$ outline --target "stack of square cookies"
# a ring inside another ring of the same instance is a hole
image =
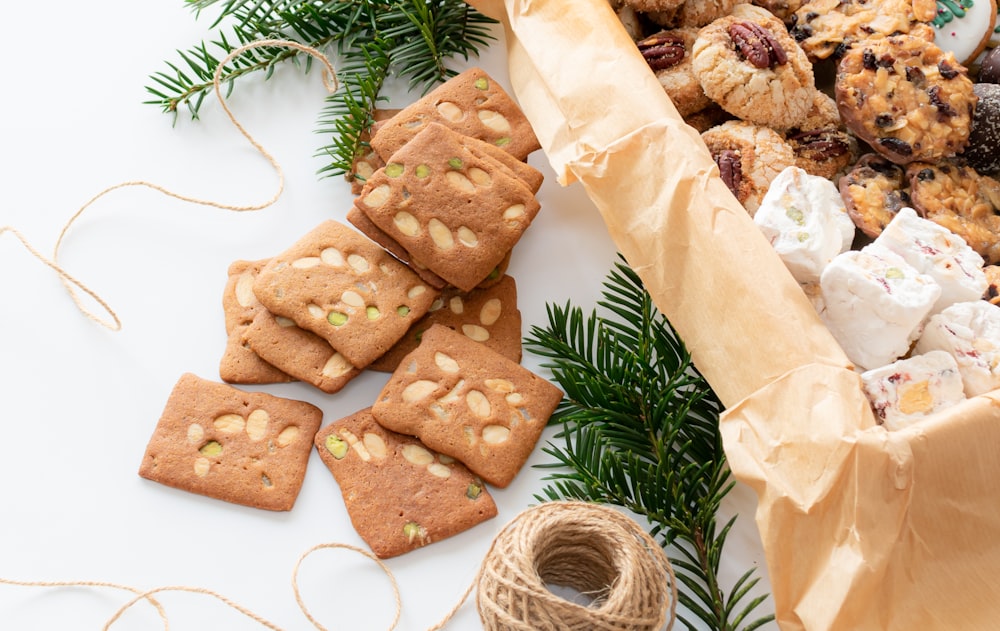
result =
[[[148,448],[139,474],[154,481],[231,502],[274,510],[289,510],[301,485],[310,443],[339,484],[353,526],[379,558],[392,557],[461,532],[498,514],[486,484],[506,488],[525,463],[562,396],[560,389],[521,366],[521,323],[515,280],[505,273],[514,246],[536,215],[542,174],[524,161],[539,143],[516,103],[482,70],[472,68],[380,123],[371,138],[371,151],[354,177],[367,176],[347,219],[353,226],[326,220],[271,259],[231,263],[222,301],[228,339],[219,369],[224,385],[185,375],[174,389]],[[303,381],[331,395],[366,369],[393,373],[374,404],[320,429],[322,413],[313,405],[257,393],[243,393],[231,385]]]

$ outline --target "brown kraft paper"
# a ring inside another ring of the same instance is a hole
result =
[[[721,424],[726,454],[736,478],[754,488],[759,500],[756,518],[766,556],[778,621],[782,630],[994,629],[1000,616],[1000,584],[992,575],[1000,565],[1000,509],[995,499],[1000,488],[1000,416],[996,394],[978,397],[915,426],[891,433],[876,424],[856,373],[796,283],[748,215],[717,176],[717,168],[696,131],[685,125],[605,0],[469,0],[472,5],[504,23],[511,85],[562,185],[580,182],[604,219],[611,238],[687,345],[695,362],[727,407]]]

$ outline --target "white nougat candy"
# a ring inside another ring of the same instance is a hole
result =
[[[983,300],[953,304],[929,319],[915,347],[916,352],[926,353],[932,350],[944,350],[955,358],[962,377],[966,396],[971,397],[1000,388],[1000,307]]]
[[[792,166],[785,169],[772,181],[753,219],[798,282],[803,284],[817,282],[824,267],[838,254],[849,248],[853,240],[855,227],[847,213],[841,196],[835,185],[827,178],[811,175],[799,167]]]
[[[820,282],[825,308],[821,317],[850,360],[863,370],[875,368],[892,362],[906,354],[913,340],[919,335],[923,322],[940,295],[940,288],[932,278],[919,272],[894,253],[850,250],[835,257],[823,271]]]
[[[917,355],[862,373],[863,388],[879,421],[890,431],[905,427],[934,413],[956,404],[965,399],[961,375],[955,359],[947,352],[935,350],[922,355]]]
[[[937,313],[953,303],[977,300],[983,296],[988,284],[983,268],[984,259],[961,238],[939,224],[921,217],[911,208],[902,208],[868,248],[886,248],[898,254],[919,271],[932,277],[942,287],[942,292],[931,313]]]

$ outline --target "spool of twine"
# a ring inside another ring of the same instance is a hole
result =
[[[673,626],[676,606],[676,583],[671,565],[660,545],[632,519],[612,508],[583,502],[566,501],[546,503],[524,511],[498,534],[482,564],[477,583],[477,609],[486,631],[655,631]],[[568,588],[581,594],[589,603],[574,602],[556,594],[549,586]]]

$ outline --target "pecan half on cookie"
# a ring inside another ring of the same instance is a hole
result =
[[[718,19],[701,29],[692,49],[692,66],[706,95],[736,117],[749,122],[782,130],[797,126],[804,121],[813,104],[813,95],[816,91],[812,65],[788,33],[783,23],[766,10],[750,4],[740,4],[735,7],[731,15]]]

